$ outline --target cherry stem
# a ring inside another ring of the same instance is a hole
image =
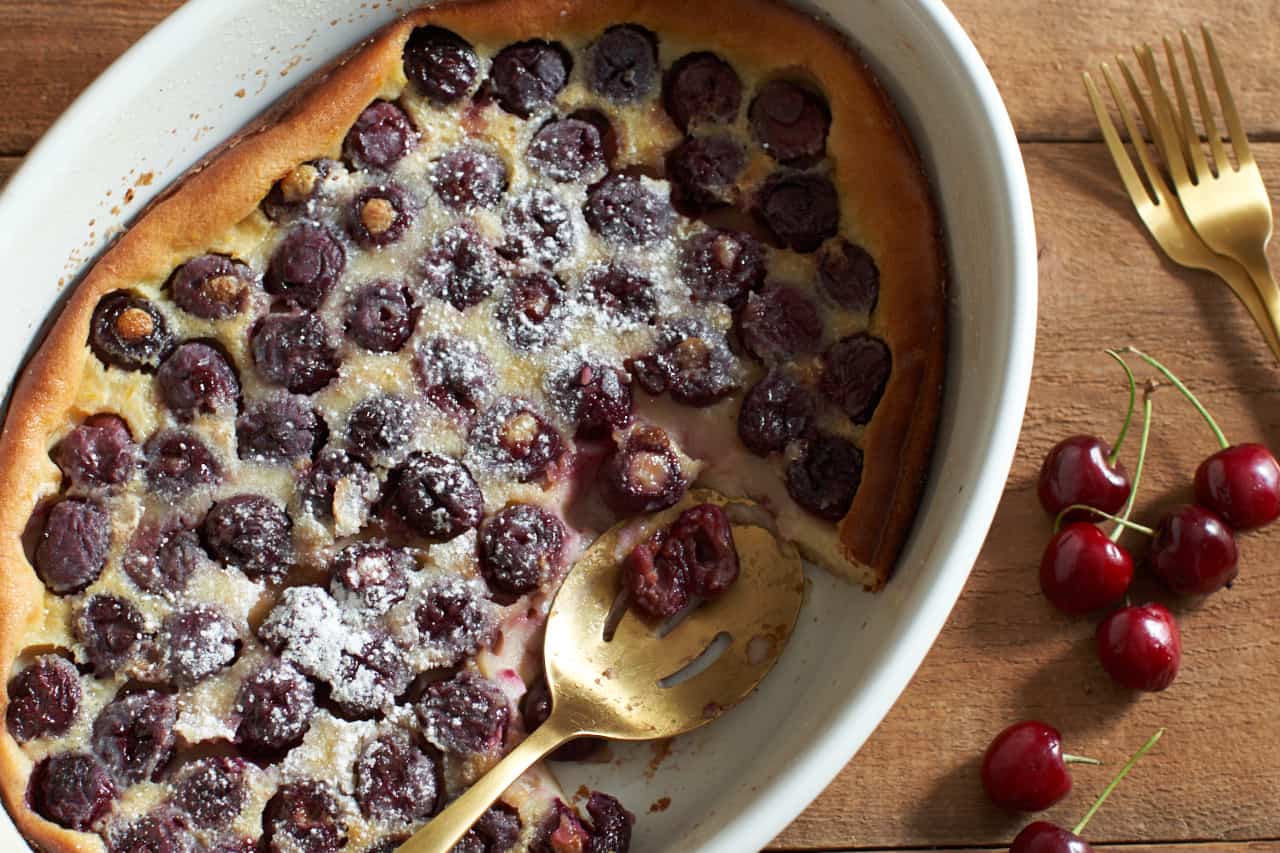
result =
[[[1215,420],[1205,407],[1183,382],[1166,367],[1152,357],[1131,346],[1120,351],[1134,354],[1161,373],[1174,385],[1199,413],[1213,432],[1221,447],[1225,449],[1229,446],[1229,442]]]
[[[1118,458],[1121,447],[1128,433],[1135,410],[1136,396],[1136,381],[1132,371],[1124,360],[1114,350],[1106,349],[1106,354],[1115,360],[1122,368],[1126,375],[1129,391],[1129,398],[1127,411],[1119,433],[1114,442],[1108,458],[1109,463],[1114,466]]]
[[[1053,531],[1055,534],[1059,532],[1066,515],[1075,510],[1086,510],[1099,517],[1116,523],[1119,529],[1131,529],[1149,536],[1154,536],[1155,532],[1152,528],[1106,512],[1086,504],[1073,504],[1063,509],[1055,520]]]
[[[1152,397],[1156,387],[1154,383],[1148,382],[1144,389],[1143,400],[1143,423],[1140,438],[1139,451],[1129,495],[1124,506],[1120,520],[1116,519],[1117,525],[1112,531],[1109,538],[1114,542],[1118,541],[1124,530],[1130,524],[1129,519],[1134,506],[1145,463],[1145,458],[1147,453],[1153,408]]]
[[[1135,765],[1159,740],[1165,734],[1165,729],[1160,727],[1140,749],[1135,752],[1103,791],[1084,816],[1075,826],[1072,830],[1073,834],[1080,835],[1101,806]]]
[[[1064,753],[1062,757],[1065,764],[1081,764],[1099,766],[1103,763],[1100,760],[1082,756],[1078,756]]]

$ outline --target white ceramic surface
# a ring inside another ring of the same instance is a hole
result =
[[[972,44],[940,0],[828,0],[808,4],[825,12],[859,44],[912,126],[933,178],[946,223],[952,273],[951,354],[943,425],[925,504],[894,581],[875,598],[816,573],[797,634],[776,671],[753,697],[722,721],[679,741],[655,772],[645,772],[653,754],[648,746],[614,748],[621,761],[585,771],[563,764],[562,780],[570,792],[582,783],[614,792],[639,816],[634,849],[739,853],[764,846],[818,794],[862,744],[904,689],[945,621],[985,538],[1011,463],[1026,401],[1036,324],[1036,251],[1028,187],[1012,127],[990,76]],[[0,198],[0,248],[8,278],[5,309],[0,315],[0,377],[14,377],[55,302],[116,229],[184,169],[308,73],[396,15],[400,7],[348,0],[193,0],[150,33],[95,82],[40,142]],[[21,843],[6,816],[0,819],[0,849],[18,849]],[[648,815],[649,805],[670,796],[668,810]]]

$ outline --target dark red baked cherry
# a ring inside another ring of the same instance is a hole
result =
[[[736,580],[739,573],[739,562],[730,522],[722,508],[714,504],[702,504],[687,509],[671,524],[663,547],[662,558],[681,561],[687,568],[690,594],[704,598],[712,598],[724,593]]]
[[[122,827],[118,826],[113,827],[109,837],[108,853],[194,853],[201,848],[188,826],[186,816],[166,806],[160,806],[138,819]]]
[[[682,252],[680,262],[681,277],[689,287],[693,302],[715,302],[736,303],[749,292],[758,289],[763,284],[766,273],[763,251],[755,238],[745,232],[710,229],[698,233],[689,239]]]
[[[284,509],[267,497],[249,494],[241,494],[222,499],[212,506],[201,525],[201,541],[210,556],[223,564],[239,568],[251,579],[274,583],[284,579],[290,570],[293,552],[292,537],[292,522]]]
[[[570,118],[586,122],[596,128],[600,136],[605,164],[612,164],[617,158],[619,147],[618,135],[609,117],[603,112],[594,108],[582,108],[576,110],[569,115]]]
[[[666,155],[666,174],[672,185],[672,202],[682,212],[695,215],[730,204],[735,200],[734,187],[746,164],[746,155],[739,143],[727,135],[710,135],[688,138]]]
[[[861,481],[863,458],[862,451],[850,442],[838,436],[821,434],[804,441],[799,454],[788,465],[785,472],[785,483],[789,494],[798,505],[819,517],[831,521],[838,521],[844,517],[851,507]]]
[[[655,351],[629,359],[626,364],[637,384],[647,392],[655,396],[668,391],[676,402],[699,407],[711,405],[732,393],[738,386],[738,374],[732,354],[720,332],[696,320],[676,320],[659,327]]]
[[[232,824],[243,808],[248,798],[246,779],[247,764],[243,758],[228,756],[215,756],[195,760],[183,767],[173,781],[173,803],[197,826],[208,829],[225,828]]]
[[[660,427],[639,423],[627,436],[620,447],[607,458],[599,473],[602,498],[613,511],[625,515],[655,512],[677,504],[685,493],[688,483],[668,436]]]
[[[546,481],[552,479],[565,451],[564,441],[557,429],[527,401],[512,397],[500,398],[478,419],[469,434],[472,455],[481,465],[490,466],[522,482]]]
[[[657,81],[658,71],[657,35],[646,28],[636,24],[618,24],[608,28],[588,49],[586,75],[587,84],[590,89],[616,103],[633,103],[644,99],[651,93]]]
[[[683,561],[662,558],[667,535],[666,529],[659,529],[648,539],[636,545],[628,554],[622,564],[623,579],[629,594],[631,604],[653,619],[664,619],[681,611],[690,601],[688,567]]]
[[[179,420],[188,421],[199,414],[216,414],[234,409],[240,391],[238,379],[226,356],[218,348],[202,342],[190,342],[178,346],[160,365],[156,373],[156,381],[160,396],[165,405]]]
[[[118,794],[118,788],[100,762],[93,756],[81,753],[63,752],[44,759],[37,764],[31,774],[27,796],[33,810],[42,817],[60,826],[77,831],[86,831],[106,815]]]
[[[314,313],[272,314],[259,321],[251,335],[251,349],[254,362],[260,375],[267,383],[284,387],[294,394],[312,394],[325,387],[337,375],[340,362],[324,321]]]
[[[825,396],[839,407],[856,424],[864,424],[869,422],[883,394],[892,371],[892,357],[888,346],[880,339],[865,332],[860,332],[845,338],[830,346],[822,357],[823,370],[820,385]]]
[[[1146,605],[1126,607],[1111,614],[1099,624],[1096,633],[1098,654],[1103,667],[1117,684],[1130,689],[1154,692],[1166,689],[1176,677],[1181,659],[1181,637],[1174,615],[1161,604],[1151,603]]]
[[[506,164],[494,152],[471,145],[466,145],[452,150],[433,162],[430,169],[430,180],[442,202],[451,209],[457,211],[468,211],[477,207],[490,208],[496,205],[507,188],[508,176]]]
[[[1083,839],[1074,833],[1045,821],[1036,821],[1024,828],[1015,838],[1008,853],[1093,853],[1093,848]]]
[[[42,655],[16,675],[8,684],[8,702],[6,717],[8,731],[17,742],[22,743],[39,738],[64,735],[75,722],[79,714],[83,692],[78,671],[71,662],[57,655]]]
[[[197,605],[186,609],[174,612],[165,618],[163,633],[170,679],[178,687],[187,687],[200,682],[231,664],[235,657],[239,640],[238,634],[230,619],[218,608],[212,605]]]
[[[552,43],[539,39],[514,43],[502,49],[493,59],[488,83],[494,98],[502,109],[526,119],[535,111],[551,103],[567,83],[573,60],[566,49],[558,43]]]
[[[653,324],[657,315],[657,300],[654,294],[652,280],[632,269],[617,262],[612,262],[605,266],[598,266],[585,273],[582,283],[582,294],[592,303],[599,306],[611,316],[615,316],[627,323]]]
[[[410,552],[403,549],[366,542],[356,542],[342,549],[334,558],[329,567],[331,579],[330,588],[334,597],[346,605],[370,614],[380,615],[405,598],[408,591],[410,573],[417,571],[417,564]]]
[[[535,271],[512,278],[495,307],[495,316],[508,342],[516,349],[531,350],[539,349],[555,338],[559,330],[564,311],[564,287],[558,279],[543,271]]]
[[[586,808],[592,820],[591,838],[586,853],[627,853],[630,848],[632,832],[635,816],[623,807],[617,799],[611,796],[594,790],[588,797]]]
[[[1210,456],[1199,465],[1195,474],[1196,501],[1218,514],[1235,530],[1246,530],[1265,526],[1280,517],[1280,464],[1270,450],[1261,444],[1251,443],[1227,447]]]
[[[118,485],[124,483],[138,466],[138,449],[124,420],[117,415],[106,413],[92,414],[60,440],[50,455],[72,485],[91,487]]]
[[[102,297],[95,308],[90,322],[90,344],[94,352],[105,364],[128,370],[154,369],[173,346],[173,338],[164,316],[155,304],[144,298],[127,291],[115,291]]]
[[[437,773],[435,763],[412,739],[407,730],[396,728],[364,745],[355,763],[355,797],[363,815],[372,820],[394,822],[412,822],[425,821],[434,813],[437,797]]]
[[[423,292],[428,296],[445,300],[461,312],[489,297],[500,277],[500,262],[494,249],[467,224],[450,227],[436,237],[423,260]]]
[[[471,342],[455,338],[436,337],[421,345],[415,354],[414,367],[420,384],[427,399],[444,413],[465,420],[471,420],[492,398],[495,379],[492,366],[488,358]]]
[[[264,839],[271,851],[307,851],[311,853],[336,853],[346,845],[348,828],[342,818],[342,809],[335,792],[327,782],[309,781],[284,784],[268,803],[264,812],[263,821],[266,830]]]
[[[305,223],[297,226],[283,239],[273,252],[262,284],[268,293],[279,296],[288,303],[306,310],[317,310],[344,272],[346,265],[346,251],[335,235],[325,228],[311,223]]]
[[[689,54],[676,61],[666,74],[663,86],[663,100],[667,112],[681,131],[688,131],[691,126],[703,123],[731,123],[738,115],[741,103],[742,87],[740,78],[731,65],[713,53],[699,52]]]
[[[526,158],[533,169],[555,181],[563,183],[583,181],[593,182],[604,176],[607,166],[601,133],[593,124],[579,119],[567,118],[553,121],[545,125],[534,135],[526,153]]]
[[[54,504],[48,514],[35,553],[34,566],[39,577],[50,590],[61,596],[77,592],[95,581],[105,566],[111,538],[111,526],[109,512],[98,501],[69,497]]]
[[[513,200],[504,212],[502,222],[507,239],[498,251],[509,260],[526,260],[546,266],[552,266],[570,253],[575,245],[574,226],[570,213],[554,193],[542,188],[534,188]]]
[[[319,521],[336,523],[334,527],[354,532],[362,527],[379,492],[379,480],[366,466],[352,458],[342,449],[329,447],[319,453],[315,461],[299,478],[297,492],[303,509]]]
[[[788,80],[773,80],[762,86],[750,105],[748,113],[753,135],[765,150],[780,162],[799,165],[810,163],[824,154],[831,120],[830,110],[825,98],[809,89]]]
[[[450,680],[431,683],[415,708],[427,738],[441,750],[456,754],[491,753],[501,748],[504,742],[510,711],[508,700],[499,687],[473,671],[464,670]]]
[[[413,148],[417,141],[417,134],[409,118],[404,111],[394,104],[386,101],[375,101],[362,112],[346,136],[343,146],[344,155],[356,168],[382,171],[389,170]]]
[[[414,29],[405,45],[403,53],[405,73],[410,82],[435,105],[450,104],[464,97],[471,88],[479,72],[479,61],[470,44],[452,31],[433,26],[425,26]]]
[[[584,213],[588,225],[608,241],[633,245],[645,245],[660,239],[669,232],[674,214],[668,201],[646,186],[639,177],[616,171],[589,188]]]
[[[414,452],[388,479],[388,506],[398,518],[423,537],[447,541],[478,525],[483,515],[483,497],[470,472],[463,464],[449,457],[434,453]]]
[[[274,394],[248,405],[236,421],[237,455],[242,459],[257,462],[277,463],[312,457],[318,450],[327,434],[327,428],[323,420],[305,397],[282,394]]]
[[[744,347],[750,355],[768,364],[790,361],[798,356],[812,353],[821,348],[824,329],[822,318],[812,300],[797,288],[784,285],[769,285],[762,292],[750,294],[737,317],[738,332]]]
[[[223,255],[209,254],[194,258],[176,269],[169,281],[169,287],[175,302],[181,309],[201,319],[212,320],[224,319],[243,311],[248,301],[248,287],[254,276],[248,266]]]
[[[561,568],[566,532],[564,525],[557,517],[541,507],[529,504],[514,503],[508,505],[488,519],[480,531],[479,541],[480,569],[488,584],[497,591],[516,596],[536,590]]]
[[[148,439],[143,448],[147,483],[154,491],[166,495],[179,495],[187,493],[201,486],[215,484],[221,481],[223,476],[222,466],[210,448],[192,430],[160,430]]]
[[[349,204],[346,222],[347,233],[360,247],[367,249],[376,249],[388,246],[400,239],[415,219],[415,202],[402,187],[391,182],[367,187],[356,193]]]
[[[783,451],[791,441],[801,437],[812,428],[816,412],[815,395],[804,385],[780,370],[773,370],[749,390],[743,399],[737,422],[738,435],[748,449],[758,455],[765,456],[770,453]]]
[[[1235,536],[1221,518],[1211,511],[1191,503],[1166,512],[1158,524],[1147,556],[1152,570],[1172,591],[1181,595],[1207,595],[1230,585],[1238,574],[1238,552]]]
[[[275,184],[262,201],[261,207],[265,215],[273,222],[283,223],[302,218],[315,219],[320,212],[320,203],[339,183],[338,178],[347,175],[345,167],[336,160],[324,158],[297,165]]]
[[[508,853],[515,848],[520,838],[522,825],[519,813],[513,808],[500,800],[486,810],[453,849],[452,853]],[[540,850],[536,846],[530,850]]]
[[[73,628],[77,640],[84,646],[85,654],[98,677],[108,677],[124,667],[139,655],[145,639],[145,622],[142,615],[133,604],[120,597],[98,594],[89,599],[76,618]]]
[[[539,851],[553,851],[558,847],[565,850],[589,850],[592,837],[575,810],[557,797],[550,812],[543,817],[533,834],[531,849]]]
[[[982,782],[988,796],[997,806],[1014,811],[1034,812],[1047,809],[1064,798],[1071,791],[1072,779],[1065,766],[1070,757],[1063,755],[1060,732],[1053,727],[1039,721],[1024,721],[1010,726],[995,737],[985,753],[981,770]]]
[[[319,679],[331,679],[334,667],[331,656],[309,654],[310,649],[320,640],[321,629],[336,629],[342,625],[343,614],[336,600],[321,586],[294,586],[285,589],[258,628],[256,634],[266,647],[275,653],[284,657],[303,674]]]
[[[197,535],[180,516],[160,522],[145,522],[139,525],[122,557],[121,564],[124,571],[137,587],[145,592],[171,595],[183,590],[194,573],[207,559]]]
[[[873,311],[878,301],[880,282],[880,272],[874,259],[867,250],[842,238],[825,243],[818,256],[818,279],[831,299],[846,310],[865,313]]]
[[[1050,541],[1042,557],[1039,572],[1041,589],[1048,600],[1059,610],[1070,615],[1083,615],[1119,601],[1129,589],[1134,570],[1133,560],[1128,551],[1106,536],[1094,523],[1074,522],[1063,527]]]
[[[239,719],[236,735],[236,742],[252,749],[264,751],[277,751],[293,745],[300,741],[308,729],[315,709],[313,685],[289,664],[272,660],[264,664],[242,682],[236,697],[235,712]]]
[[[567,368],[554,375],[551,380],[551,392],[559,410],[571,421],[577,424],[577,435],[590,438],[605,437],[614,430],[627,426],[632,420],[633,399],[628,378],[625,372],[615,367],[582,361],[570,364]]]
[[[755,209],[759,218],[781,245],[802,253],[814,252],[828,238],[836,235],[840,219],[839,200],[834,186],[828,178],[818,174],[799,172],[780,172],[769,176],[758,190]]]
[[[526,733],[531,733],[544,723],[551,714],[552,706],[550,690],[545,677],[539,676],[532,684],[521,699],[520,704],[521,717]],[[591,757],[599,750],[604,741],[594,738],[577,738],[564,744],[551,753],[548,758],[554,761],[581,761]]]
[[[442,654],[441,665],[455,665],[464,658],[489,645],[494,636],[495,622],[492,611],[483,592],[474,585],[458,577],[446,577],[429,582],[421,589],[413,609],[413,621],[418,630],[420,642],[430,645],[431,649]]]
[[[369,398],[356,405],[349,414],[346,431],[346,445],[349,455],[372,468],[390,468],[406,455],[414,428],[414,413],[410,402],[404,398],[392,395],[378,395]]]
[[[382,628],[370,631],[368,638],[357,648],[344,651],[330,679],[332,688],[331,697],[345,717],[357,719],[370,719],[386,712],[407,690],[414,676],[405,659],[404,651]]]
[[[129,785],[145,780],[156,780],[172,756],[175,746],[174,728],[177,717],[177,707],[173,697],[153,690],[143,690],[115,698],[103,708],[92,725],[92,750],[121,784]]]
[[[1109,514],[1118,514],[1130,495],[1131,485],[1128,473],[1105,442],[1095,436],[1077,435],[1066,438],[1053,447],[1042,464],[1039,478],[1038,493],[1041,504],[1047,512],[1056,517],[1072,505],[1088,505]],[[1070,512],[1064,518],[1071,520],[1087,520],[1092,514],[1082,508]]]

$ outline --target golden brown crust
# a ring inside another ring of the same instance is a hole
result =
[[[865,463],[862,486],[839,531],[847,557],[873,569],[880,587],[888,578],[913,521],[928,466],[941,399],[945,351],[945,274],[937,214],[917,154],[891,105],[844,38],[803,13],[768,0],[702,0],[695,15],[683,0],[481,0],[412,13],[310,80],[155,203],[94,266],[76,288],[18,382],[0,440],[0,597],[0,658],[7,673],[25,637],[41,622],[46,592],[25,555],[20,539],[33,506],[57,488],[58,474],[47,455],[48,442],[72,406],[89,350],[86,343],[91,310],[103,294],[137,281],[160,279],[185,259],[206,250],[209,237],[229,229],[252,212],[275,181],[299,163],[336,154],[347,129],[399,69],[401,48],[413,27],[428,21],[453,29],[470,40],[490,42],[589,35],[619,21],[633,21],[762,67],[794,67],[799,44],[808,70],[829,96],[833,118],[829,146],[846,231],[854,232],[879,261],[883,287],[871,330],[889,343],[894,366],[884,397],[863,438]],[[25,793],[31,762],[6,731],[0,738],[0,790],[22,833],[46,850],[101,851],[98,837],[64,830],[39,818],[25,806]],[[8,701],[0,682],[0,712]]]

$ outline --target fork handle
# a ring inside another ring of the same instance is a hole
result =
[[[521,743],[466,791],[406,842],[398,848],[398,853],[443,853],[450,850],[494,802],[534,763],[577,734],[564,718],[553,714]]]
[[[1260,248],[1257,252],[1239,259],[1252,282],[1254,289],[1260,298],[1267,320],[1267,328],[1263,329],[1266,340],[1276,358],[1280,361],[1280,291],[1264,249]],[[1255,315],[1255,320],[1262,326],[1263,318]]]

